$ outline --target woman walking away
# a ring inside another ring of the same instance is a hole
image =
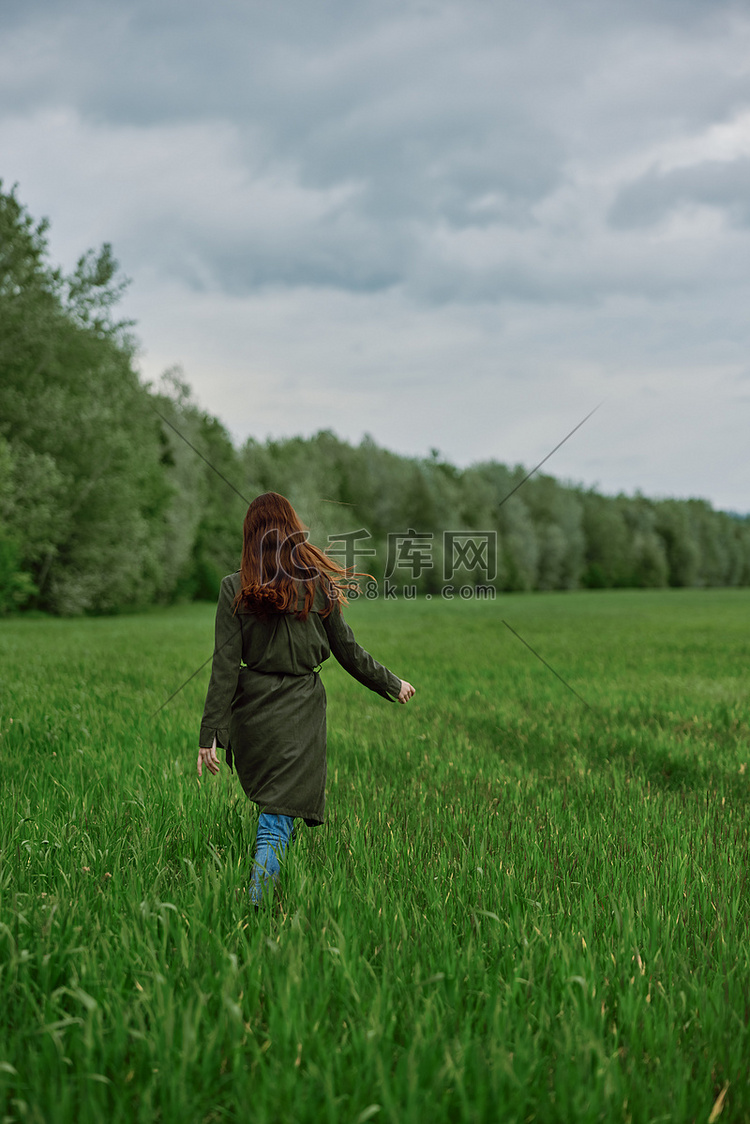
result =
[[[326,773],[326,694],[317,669],[332,654],[356,680],[390,701],[405,703],[416,693],[414,687],[378,663],[359,645],[340,612],[352,575],[307,541],[307,532],[288,500],[273,491],[255,498],[245,517],[241,570],[222,579],[217,609],[212,670],[201,724],[197,770],[200,778],[203,765],[214,775],[220,771],[216,748],[224,748],[229,767],[234,762],[243,790],[261,808],[250,892],[253,903],[259,904],[266,881],[275,882],[297,817],[311,827],[323,823]]]

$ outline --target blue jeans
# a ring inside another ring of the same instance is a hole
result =
[[[275,883],[280,873],[280,866],[287,848],[292,839],[294,821],[293,817],[261,812],[259,819],[256,840],[256,849],[249,893],[251,901],[256,905],[260,904],[264,888],[268,882]]]

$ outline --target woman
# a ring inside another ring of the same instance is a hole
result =
[[[297,817],[312,827],[323,823],[326,773],[326,694],[317,669],[331,653],[355,679],[387,699],[405,703],[415,694],[415,688],[375,661],[356,641],[340,612],[352,576],[307,541],[307,532],[288,500],[271,491],[252,501],[245,519],[241,570],[223,579],[217,607],[213,664],[200,731],[197,771],[201,778],[203,765],[214,775],[220,770],[216,747],[225,748],[227,765],[235,764],[244,792],[261,807],[250,895],[258,905],[266,879],[275,881]]]

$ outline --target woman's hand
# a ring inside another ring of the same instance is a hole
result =
[[[215,775],[219,772],[219,762],[216,752],[217,740],[214,736],[212,747],[208,748],[203,747],[199,748],[197,764],[197,769],[198,777],[202,778],[202,768],[204,764],[209,771]]]
[[[415,688],[409,683],[407,681],[401,680],[401,688],[398,697],[398,702],[404,704],[410,699],[412,698],[415,693]]]

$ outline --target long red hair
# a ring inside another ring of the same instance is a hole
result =
[[[274,613],[293,611],[298,619],[306,619],[312,606],[317,585],[322,589],[325,600],[324,617],[330,613],[336,602],[347,604],[346,592],[355,586],[354,575],[331,559],[321,550],[308,541],[308,531],[287,499],[274,491],[259,495],[250,505],[244,521],[242,562],[240,570],[241,588],[234,608],[242,606],[261,617],[267,617]],[[301,583],[304,590],[304,607],[297,610]]]

